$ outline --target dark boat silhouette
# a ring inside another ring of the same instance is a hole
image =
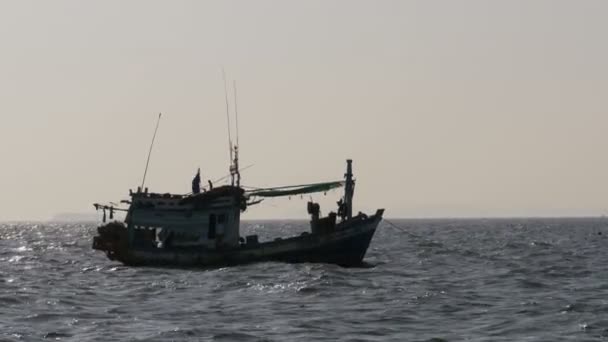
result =
[[[141,186],[134,192],[130,190],[130,200],[121,202],[129,205],[127,209],[117,208],[115,204],[105,205],[95,204],[96,209],[104,211],[104,222],[108,210],[112,219],[116,210],[127,212],[124,222],[114,222],[98,227],[98,236],[94,237],[93,248],[105,252],[110,259],[119,261],[127,265],[171,266],[180,267],[210,267],[266,261],[331,263],[346,266],[360,265],[385,210],[380,209],[370,216],[360,213],[353,217],[353,199],[355,183],[352,171],[352,160],[347,160],[347,168],[344,180],[331,182],[249,190],[241,187],[238,140],[238,115],[236,109],[236,82],[234,86],[236,126],[236,142],[234,146],[231,137],[228,94],[226,90],[226,111],[228,126],[228,138],[231,164],[229,169],[230,184],[214,188],[212,183],[201,192],[200,181],[200,169],[192,183],[192,193],[187,195],[149,193],[144,186],[152,149],[161,118],[159,114],[148,156]],[[300,195],[327,191],[344,186],[344,194],[338,203],[337,211],[321,217],[318,203],[308,202],[308,212],[311,216],[310,230],[297,236],[284,238],[278,237],[270,242],[258,242],[258,235],[240,236],[240,215],[250,206],[259,204],[267,197]]]
[[[353,216],[352,209],[355,182],[352,173],[352,161],[348,159],[345,180],[331,182],[262,189],[247,191],[240,187],[240,175],[238,171],[238,151],[235,147],[235,158],[231,168],[232,184],[211,189],[198,194],[182,195],[148,193],[147,189],[130,192],[131,201],[122,201],[130,205],[127,209],[120,209],[110,205],[95,205],[98,210],[109,211],[111,218],[116,210],[126,210],[125,222],[111,222],[98,228],[98,236],[94,237],[93,248],[105,252],[110,259],[119,261],[126,265],[141,266],[212,267],[264,261],[327,263],[349,266],[361,265],[371,240],[382,217],[384,210],[380,209],[370,216],[362,213]],[[258,204],[266,197],[290,196],[325,191],[344,186],[344,195],[338,203],[337,212],[331,212],[325,217],[321,217],[318,203],[308,202],[308,212],[311,216],[310,230],[293,237],[281,238],[266,242],[259,242],[257,235],[240,237],[240,215],[251,205]]]

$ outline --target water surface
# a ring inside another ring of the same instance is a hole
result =
[[[0,223],[0,341],[7,341],[287,341],[335,340],[363,341],[608,341],[608,219],[592,219],[437,220],[395,220],[398,230],[385,221],[381,224],[365,259],[369,267],[347,269],[332,265],[264,263],[209,270],[125,267],[107,259],[103,253],[90,248],[96,224],[28,223]],[[305,221],[258,221],[244,224],[248,233],[257,233],[264,239],[306,231]]]

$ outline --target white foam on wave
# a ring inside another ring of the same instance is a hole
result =
[[[12,257],[8,260],[8,261],[12,263],[14,263],[19,262],[22,258],[23,260],[24,256],[14,256]]]
[[[21,252],[32,251],[33,249],[26,246],[20,246],[20,247],[12,249],[13,251],[17,252]]]

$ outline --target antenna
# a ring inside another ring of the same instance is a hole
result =
[[[236,123],[236,146],[239,146],[239,127],[238,120],[237,99],[237,95],[236,80],[233,80],[234,98],[234,107]]]
[[[240,181],[239,158],[239,133],[238,116],[237,103],[237,99],[236,80],[233,80],[234,97],[234,101],[236,128],[236,144],[234,148],[233,171],[237,177],[236,181],[237,187],[240,187]]]
[[[141,188],[143,191],[144,187],[145,181],[149,164],[152,151],[155,139],[158,129],[162,113],[159,113],[155,130],[153,136],[148,155],[144,174],[143,177]]]
[[[223,67],[222,69],[223,79],[224,83],[225,97],[226,108],[227,122],[228,133],[229,145],[230,158],[230,162],[232,162],[233,157],[232,156],[233,151],[232,150],[231,129],[230,128],[229,105],[228,98],[227,85],[225,71]]]

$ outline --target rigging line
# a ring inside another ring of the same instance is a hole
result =
[[[227,84],[225,71],[223,67],[222,68],[222,72],[224,84],[225,96],[226,111],[227,123],[228,132],[229,146],[230,159],[230,163],[232,163],[233,157],[232,145],[231,132],[230,122],[229,109],[228,93],[227,88]]]
[[[214,183],[219,182],[231,176],[230,174],[229,174],[222,177],[212,181]],[[242,171],[246,170],[251,167],[255,165],[253,164],[251,164],[245,167],[240,169],[240,171]]]
[[[242,188],[246,189],[250,189],[257,190],[261,189],[261,188],[253,186],[241,185]]]
[[[238,119],[237,100],[237,95],[236,80],[233,80],[234,100],[235,122],[236,120],[236,146],[239,147],[239,126]]]
[[[144,173],[141,188],[143,192],[147,173],[151,155],[155,139],[158,129],[162,113],[159,113],[155,130],[153,136],[148,155],[145,169]]]
[[[212,183],[217,183],[231,176],[230,174],[229,174],[222,177],[212,181]],[[239,170],[243,171],[250,168],[256,164],[251,164],[247,166]],[[194,194],[191,192],[184,194],[184,196],[188,196]],[[207,186],[203,186],[202,189],[207,189]]]
[[[263,190],[278,190],[296,188],[313,186],[322,185],[330,183],[339,183],[343,184],[345,182],[341,180],[339,181],[332,181],[315,183],[303,184],[274,187],[262,188],[258,188],[256,189]]]

